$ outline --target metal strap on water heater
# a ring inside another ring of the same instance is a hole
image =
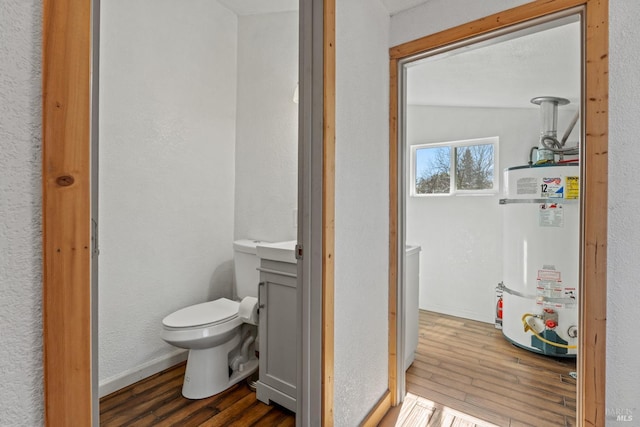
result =
[[[524,298],[535,299],[538,297],[535,295],[529,295],[513,290],[509,288],[502,282],[499,283],[499,288],[505,292],[512,295]]]
[[[560,303],[568,304],[572,303],[574,304],[578,302],[572,298],[554,298],[535,295],[530,295],[526,294],[513,290],[509,288],[502,282],[499,283],[499,288],[503,291],[509,294],[520,297],[530,299],[537,299],[541,298],[544,302],[555,303],[561,304]]]
[[[560,203],[564,204],[577,203],[580,201],[576,199],[554,198],[546,198],[544,199],[540,198],[538,199],[500,199],[499,202],[500,205],[513,204],[529,204],[536,203],[534,204],[547,203]]]

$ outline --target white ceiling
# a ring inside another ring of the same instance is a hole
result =
[[[299,0],[217,0],[222,4],[239,15],[248,15],[264,13],[269,13],[289,11],[293,11],[298,10]],[[411,8],[430,0],[382,0],[382,2],[389,12],[392,15],[406,9]]]
[[[423,3],[425,3],[429,0],[381,0],[382,2],[389,12],[390,15],[393,15],[404,10],[409,9]]]
[[[580,22],[575,22],[480,47],[466,48],[432,57],[410,65],[408,69],[407,100],[408,104],[428,105],[514,107],[532,108],[531,99],[540,96],[557,96],[567,98],[576,106],[580,98]]]

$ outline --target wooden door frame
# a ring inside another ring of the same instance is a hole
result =
[[[96,368],[92,351],[92,316],[91,273],[91,116],[92,2],[98,0],[43,0],[42,116],[43,290],[43,353],[45,422],[47,426],[88,426],[94,423],[95,411],[92,407],[97,391],[91,384],[95,382]],[[322,187],[321,217],[322,253],[307,255],[319,257],[321,268],[313,274],[323,276],[313,280],[321,282],[321,298],[313,301],[313,310],[321,310],[321,324],[314,317],[312,327],[321,332],[319,340],[312,347],[322,349],[319,369],[322,389],[311,395],[320,396],[320,409],[323,425],[333,426],[333,273],[335,134],[335,0],[312,0],[304,6],[321,12],[321,18],[313,20],[313,26],[323,22],[323,29],[308,30],[313,44],[321,44],[323,73],[314,74],[312,87],[322,93],[322,109],[314,110],[310,119],[314,124],[313,140],[315,146],[322,144],[322,182],[314,188]],[[301,93],[301,102],[309,94]]]
[[[398,264],[400,243],[398,174],[399,168],[398,113],[399,109],[398,68],[400,61],[418,54],[532,20],[578,7],[583,7],[584,31],[584,73],[583,102],[585,137],[582,165],[581,264],[580,271],[581,283],[579,316],[581,332],[579,339],[578,364],[577,419],[580,426],[605,426],[606,281],[607,228],[608,138],[608,0],[537,0],[530,3],[390,48],[390,161],[389,166],[390,196],[389,325],[389,386],[393,405],[397,404],[399,374],[397,356]]]
[[[43,264],[43,349],[45,423],[49,426],[91,425],[93,417],[91,330],[91,205],[90,192],[91,60],[91,1],[45,0],[43,6],[42,120]]]

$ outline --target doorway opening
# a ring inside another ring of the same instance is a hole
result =
[[[98,153],[91,149],[91,134],[96,134],[97,105],[91,105],[98,77],[97,46],[100,18],[98,2],[46,2],[44,7],[43,114],[43,233],[44,278],[43,297],[45,403],[47,423],[62,420],[97,424],[98,381],[97,364],[97,299],[91,288],[91,257],[96,245],[95,222],[91,228],[91,189],[91,158]],[[331,294],[324,289],[332,286],[325,259],[333,260],[330,243],[332,236],[331,215],[322,213],[322,207],[333,198],[332,187],[326,184],[325,169],[331,170],[333,159],[329,154],[332,139],[329,132],[323,133],[323,124],[333,130],[333,106],[329,97],[322,98],[323,89],[333,96],[332,57],[333,21],[324,17],[333,17],[333,2],[315,2],[311,5],[303,2],[301,6],[301,72],[299,76],[300,90],[300,162],[307,173],[301,174],[298,189],[303,204],[299,210],[298,241],[305,243],[308,254],[300,264],[303,291],[299,296],[302,321],[296,334],[301,336],[298,380],[303,385],[297,413],[303,419],[321,419],[321,411],[332,412],[331,389],[322,389],[322,377],[331,378],[331,357],[327,357],[330,339],[325,336],[324,303],[332,305]],[[292,100],[296,81],[286,88],[286,97]],[[295,220],[290,211],[286,218],[288,225]]]
[[[416,151],[420,149],[448,147],[452,153],[460,152],[465,153],[464,146],[468,146],[468,140],[475,138],[501,136],[495,132],[480,132],[473,128],[473,119],[464,115],[462,110],[456,110],[458,120],[450,119],[448,123],[439,110],[452,106],[430,105],[427,109],[423,104],[415,108],[406,107],[407,101],[413,94],[409,89],[411,84],[408,78],[412,71],[410,67],[417,67],[417,62],[436,62],[435,55],[449,56],[454,61],[459,61],[469,52],[473,53],[483,49],[497,37],[513,37],[514,31],[526,29],[530,32],[536,26],[560,28],[555,21],[579,15],[583,23],[586,40],[592,40],[591,44],[582,45],[583,30],[578,31],[578,45],[573,49],[579,53],[583,47],[586,60],[582,59],[578,66],[577,86],[579,95],[573,102],[584,118],[585,126],[581,139],[581,164],[580,169],[582,179],[580,193],[582,214],[577,216],[582,220],[576,231],[580,237],[572,249],[576,259],[580,259],[580,267],[576,266],[576,275],[580,283],[578,292],[581,336],[577,339],[578,343],[577,371],[578,373],[577,414],[579,422],[598,416],[597,411],[590,411],[599,401],[596,394],[604,395],[604,388],[600,381],[593,395],[585,389],[586,384],[591,384],[592,378],[581,374],[586,366],[597,366],[596,370],[603,375],[604,363],[597,356],[594,361],[589,349],[599,342],[595,338],[602,330],[597,315],[605,309],[600,300],[596,302],[594,298],[603,298],[604,294],[588,284],[596,280],[600,280],[600,286],[604,287],[604,277],[595,277],[585,263],[585,256],[589,256],[589,242],[597,235],[606,237],[606,221],[599,224],[591,223],[584,220],[594,214],[590,211],[597,208],[593,203],[600,195],[591,193],[595,190],[593,179],[594,154],[606,144],[606,139],[594,138],[589,126],[606,126],[606,124],[590,121],[597,113],[589,103],[581,100],[590,99],[607,100],[604,95],[593,81],[594,75],[605,72],[602,68],[599,69],[589,62],[589,58],[594,56],[596,50],[606,47],[595,42],[600,37],[607,37],[600,34],[594,35],[595,28],[590,24],[596,15],[603,12],[591,2],[585,2],[585,8],[572,9],[568,6],[576,6],[576,4],[567,5],[563,8],[558,6],[541,11],[538,5],[527,5],[481,20],[396,47],[391,49],[391,152],[392,156],[391,175],[391,188],[392,217],[394,212],[393,205],[398,207],[397,213],[398,225],[394,226],[394,217],[391,221],[392,251],[396,258],[396,265],[392,256],[391,263],[391,286],[392,303],[397,302],[398,313],[405,313],[408,309],[405,305],[407,300],[402,295],[409,290],[397,285],[404,280],[395,281],[394,277],[403,278],[407,273],[405,263],[405,253],[398,248],[404,248],[406,243],[420,246],[429,250],[433,253],[422,254],[423,259],[421,264],[430,266],[419,274],[432,275],[432,286],[440,287],[441,295],[431,292],[420,298],[420,303],[427,308],[440,304],[440,311],[450,310],[449,314],[466,317],[484,322],[492,322],[496,312],[496,295],[494,289],[500,280],[490,282],[487,293],[480,288],[487,283],[487,279],[477,280],[459,277],[457,284],[464,283],[475,286],[472,291],[481,291],[483,296],[470,296],[469,288],[462,287],[459,294],[452,293],[444,284],[447,280],[443,275],[455,276],[465,269],[460,267],[478,258],[487,261],[482,271],[472,272],[470,277],[477,277],[491,270],[486,264],[502,257],[491,256],[491,251],[500,246],[495,240],[492,246],[474,254],[473,244],[479,243],[482,248],[487,243],[479,238],[474,240],[474,234],[464,230],[461,226],[447,229],[443,218],[451,222],[452,216],[459,215],[463,217],[470,216],[466,200],[471,200],[475,203],[490,203],[492,197],[501,198],[499,189],[494,195],[482,194],[470,195],[461,191],[470,189],[457,187],[455,183],[455,171],[449,169],[449,180],[440,179],[441,189],[432,190],[428,196],[423,196],[426,190],[416,188],[420,175],[415,173],[419,163]],[[398,374],[396,392],[398,401],[404,397],[405,387],[404,378],[405,341],[410,339],[406,336],[407,324],[404,315],[396,322],[392,315],[391,331],[397,331],[397,340],[392,339],[398,354],[395,364]],[[520,156],[520,160],[513,161],[508,157],[514,155],[504,148],[510,138],[499,137],[495,159],[493,178],[499,180],[503,177],[498,170],[519,164],[527,164],[529,151],[528,146]],[[421,240],[412,239],[412,233],[419,228],[415,222],[412,226],[409,219],[411,215],[423,222],[432,222],[440,225],[439,229],[433,228],[425,233],[424,244]],[[435,208],[443,210],[440,222],[432,217],[426,216],[424,212],[420,215],[418,203],[426,204],[425,199],[431,204],[430,215]],[[451,240],[457,232],[462,237],[457,244],[451,245],[451,249],[442,249],[442,245]],[[539,120],[534,112],[533,129],[533,138],[536,139],[539,132]],[[447,254],[446,260],[451,264],[442,266],[443,257],[438,258],[434,245]],[[463,74],[468,68],[461,66],[457,68],[447,68],[451,74]],[[472,307],[479,299],[487,309],[474,313]],[[411,127],[411,119],[425,129],[421,137],[416,137],[417,133],[416,126]],[[437,79],[436,84],[442,83],[444,93],[455,96],[456,92]],[[496,181],[490,186],[481,188],[490,194],[496,188]],[[453,170],[456,163],[456,156],[452,154],[449,164]],[[404,171],[413,170],[412,179],[405,179]],[[417,145],[412,151],[405,146],[404,142]],[[530,97],[523,100],[526,104],[539,94],[534,94]],[[431,87],[430,95],[435,96],[438,88]],[[491,232],[491,226],[484,225],[483,232]],[[437,160],[434,149],[431,154],[431,160]],[[466,81],[462,80],[457,83],[464,88]],[[478,121],[489,123],[496,120],[486,119]],[[492,64],[484,64],[490,73]],[[509,122],[514,123],[518,120],[510,116]],[[465,110],[478,106],[464,105]],[[476,230],[482,227],[475,224],[471,228]],[[473,76],[468,78],[470,84],[474,83]],[[496,210],[500,208],[497,203],[491,209]],[[515,52],[519,54],[527,53],[520,49]],[[438,180],[434,178],[430,184],[435,185]],[[443,206],[445,198],[450,207]],[[428,86],[429,82],[422,81],[423,86]],[[447,134],[453,128],[455,135]],[[423,184],[430,176],[425,174]],[[446,192],[447,196],[433,194]],[[501,189],[501,185],[498,180],[497,188]],[[501,231],[500,222],[498,222],[498,231]],[[494,98],[499,98],[501,94],[495,94]],[[488,207],[479,212],[486,213]],[[425,254],[429,258],[425,263]],[[508,81],[501,81],[508,86]],[[603,348],[600,357],[605,353]],[[438,104],[432,100],[430,104]],[[474,160],[470,153],[469,159]],[[500,163],[507,160],[508,164]],[[427,322],[435,323],[433,319]],[[606,182],[606,175],[602,181]],[[393,171],[395,166],[398,172]],[[590,93],[597,95],[592,97]],[[436,235],[439,231],[442,235]],[[437,126],[443,124],[442,128]],[[465,311],[465,301],[467,306]],[[454,52],[453,47],[457,48]]]
[[[169,1],[150,10],[139,5],[102,2],[100,6],[99,165],[99,206],[100,252],[98,338],[99,395],[105,396],[184,361],[189,355],[183,383],[173,405],[185,405],[185,398],[206,399],[235,387],[255,387],[257,398],[264,403],[277,402],[295,412],[296,400],[296,307],[296,260],[294,248],[298,234],[298,149],[299,14],[297,4],[246,7],[233,0],[185,5]],[[274,322],[269,314],[278,299],[272,297],[274,279],[264,279],[264,261],[275,257],[267,246],[282,241],[283,259],[271,269],[293,274],[282,288],[288,302],[289,330],[267,336]],[[101,422],[116,418],[127,420],[118,407],[101,406]],[[246,319],[241,327],[232,327],[227,309]],[[287,364],[275,374],[267,372],[279,355]],[[265,346],[282,336],[287,338],[283,346]],[[176,414],[158,412],[157,423]],[[140,415],[130,410],[129,420]],[[282,349],[283,354],[273,355],[274,349]],[[261,300],[265,307],[256,313]]]

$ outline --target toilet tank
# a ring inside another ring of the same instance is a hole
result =
[[[234,271],[235,287],[238,300],[248,296],[257,297],[258,293],[259,273],[258,269],[259,265],[259,259],[256,254],[256,246],[262,242],[255,240],[246,239],[234,241]]]

